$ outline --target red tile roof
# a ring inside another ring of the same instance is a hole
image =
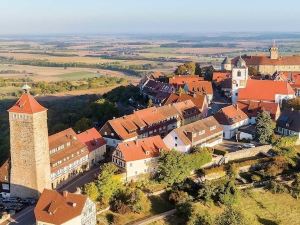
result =
[[[248,116],[236,105],[230,105],[219,110],[214,116],[219,123],[223,125],[231,125],[247,119],[248,119]]]
[[[32,114],[48,110],[42,106],[35,100],[33,96],[28,93],[23,93],[19,99],[8,111],[9,112],[19,113]]]
[[[213,93],[212,83],[209,81],[205,81],[201,80],[203,81],[191,82],[186,83],[187,87],[188,87],[188,91],[192,93],[205,94],[212,95]]]
[[[40,197],[34,210],[34,213],[37,221],[41,221],[41,222],[59,225],[65,223],[70,220],[76,217],[81,215],[87,199],[88,198],[84,195],[65,192],[61,194],[54,190],[44,189]]]
[[[151,137],[148,137],[143,139],[139,139],[135,141],[124,142],[118,144],[117,149],[118,150],[122,152],[123,159],[127,162],[145,159],[150,158],[159,157],[160,153],[160,150],[164,150],[168,151],[169,150],[164,143],[160,136],[155,136]]]
[[[91,152],[102,146],[106,144],[105,140],[104,139],[101,135],[95,128],[91,128],[91,129],[85,131],[79,134],[77,134],[78,139],[88,147],[89,152]]]
[[[257,115],[259,112],[266,111],[270,113],[272,119],[276,120],[279,115],[280,111],[280,108],[278,103],[272,102],[253,101],[238,101],[238,106],[241,110],[249,116],[247,117],[257,117]]]
[[[267,101],[275,101],[275,96],[276,94],[285,95],[294,95],[295,93],[294,91],[288,82],[283,81],[261,80],[248,80],[247,83],[246,88],[239,89],[238,96],[238,100],[246,100]]]
[[[241,57],[246,61],[247,66],[251,66],[251,65],[255,66],[260,65],[300,65],[300,56],[282,56],[277,59],[272,59],[268,56],[249,56],[245,55]],[[232,64],[235,65],[240,57],[239,56],[232,59]]]
[[[229,78],[231,78],[231,72],[215,71],[214,73],[213,71],[213,76],[212,81],[218,85],[222,84],[220,83],[222,82]]]
[[[179,76],[175,76],[169,79],[169,84],[171,84],[177,87],[180,86],[182,86],[187,83],[194,82],[203,81],[203,78],[195,75],[177,75]]]
[[[193,94],[188,94],[184,93],[178,94],[173,93],[165,100],[164,105],[166,105],[179,102],[190,100],[200,109],[202,109],[204,104],[205,104],[206,98],[206,96],[205,95]]]

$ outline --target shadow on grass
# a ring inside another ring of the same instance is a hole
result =
[[[168,198],[167,193],[165,193],[155,196],[150,196],[149,198],[151,202],[151,211],[153,214],[157,214],[165,212],[170,210],[174,208],[174,207],[168,200]]]
[[[275,221],[263,218],[262,218],[258,216],[258,220],[261,224],[266,225],[279,225],[279,223]]]

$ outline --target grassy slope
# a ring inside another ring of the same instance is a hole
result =
[[[260,190],[254,190],[249,193],[245,192],[241,198],[240,202],[238,205],[238,207],[254,220],[253,225],[275,225],[279,222],[280,225],[300,225],[300,201],[293,198],[287,194],[274,194]],[[173,216],[172,217],[152,223],[151,225],[176,225],[183,224],[179,217]],[[222,210],[222,209],[216,206],[209,207],[209,208],[199,203],[199,207],[209,211],[212,216],[216,217]]]

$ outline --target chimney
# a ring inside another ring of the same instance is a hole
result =
[[[74,209],[77,205],[78,204],[74,202],[73,204],[72,202],[72,206]]]
[[[63,191],[63,197],[65,197],[65,199],[68,195],[68,191]]]

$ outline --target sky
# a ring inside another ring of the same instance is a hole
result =
[[[213,33],[228,32],[300,32],[300,0],[294,0],[184,0],[0,0],[0,34],[74,34],[131,33],[204,33],[209,32]]]

